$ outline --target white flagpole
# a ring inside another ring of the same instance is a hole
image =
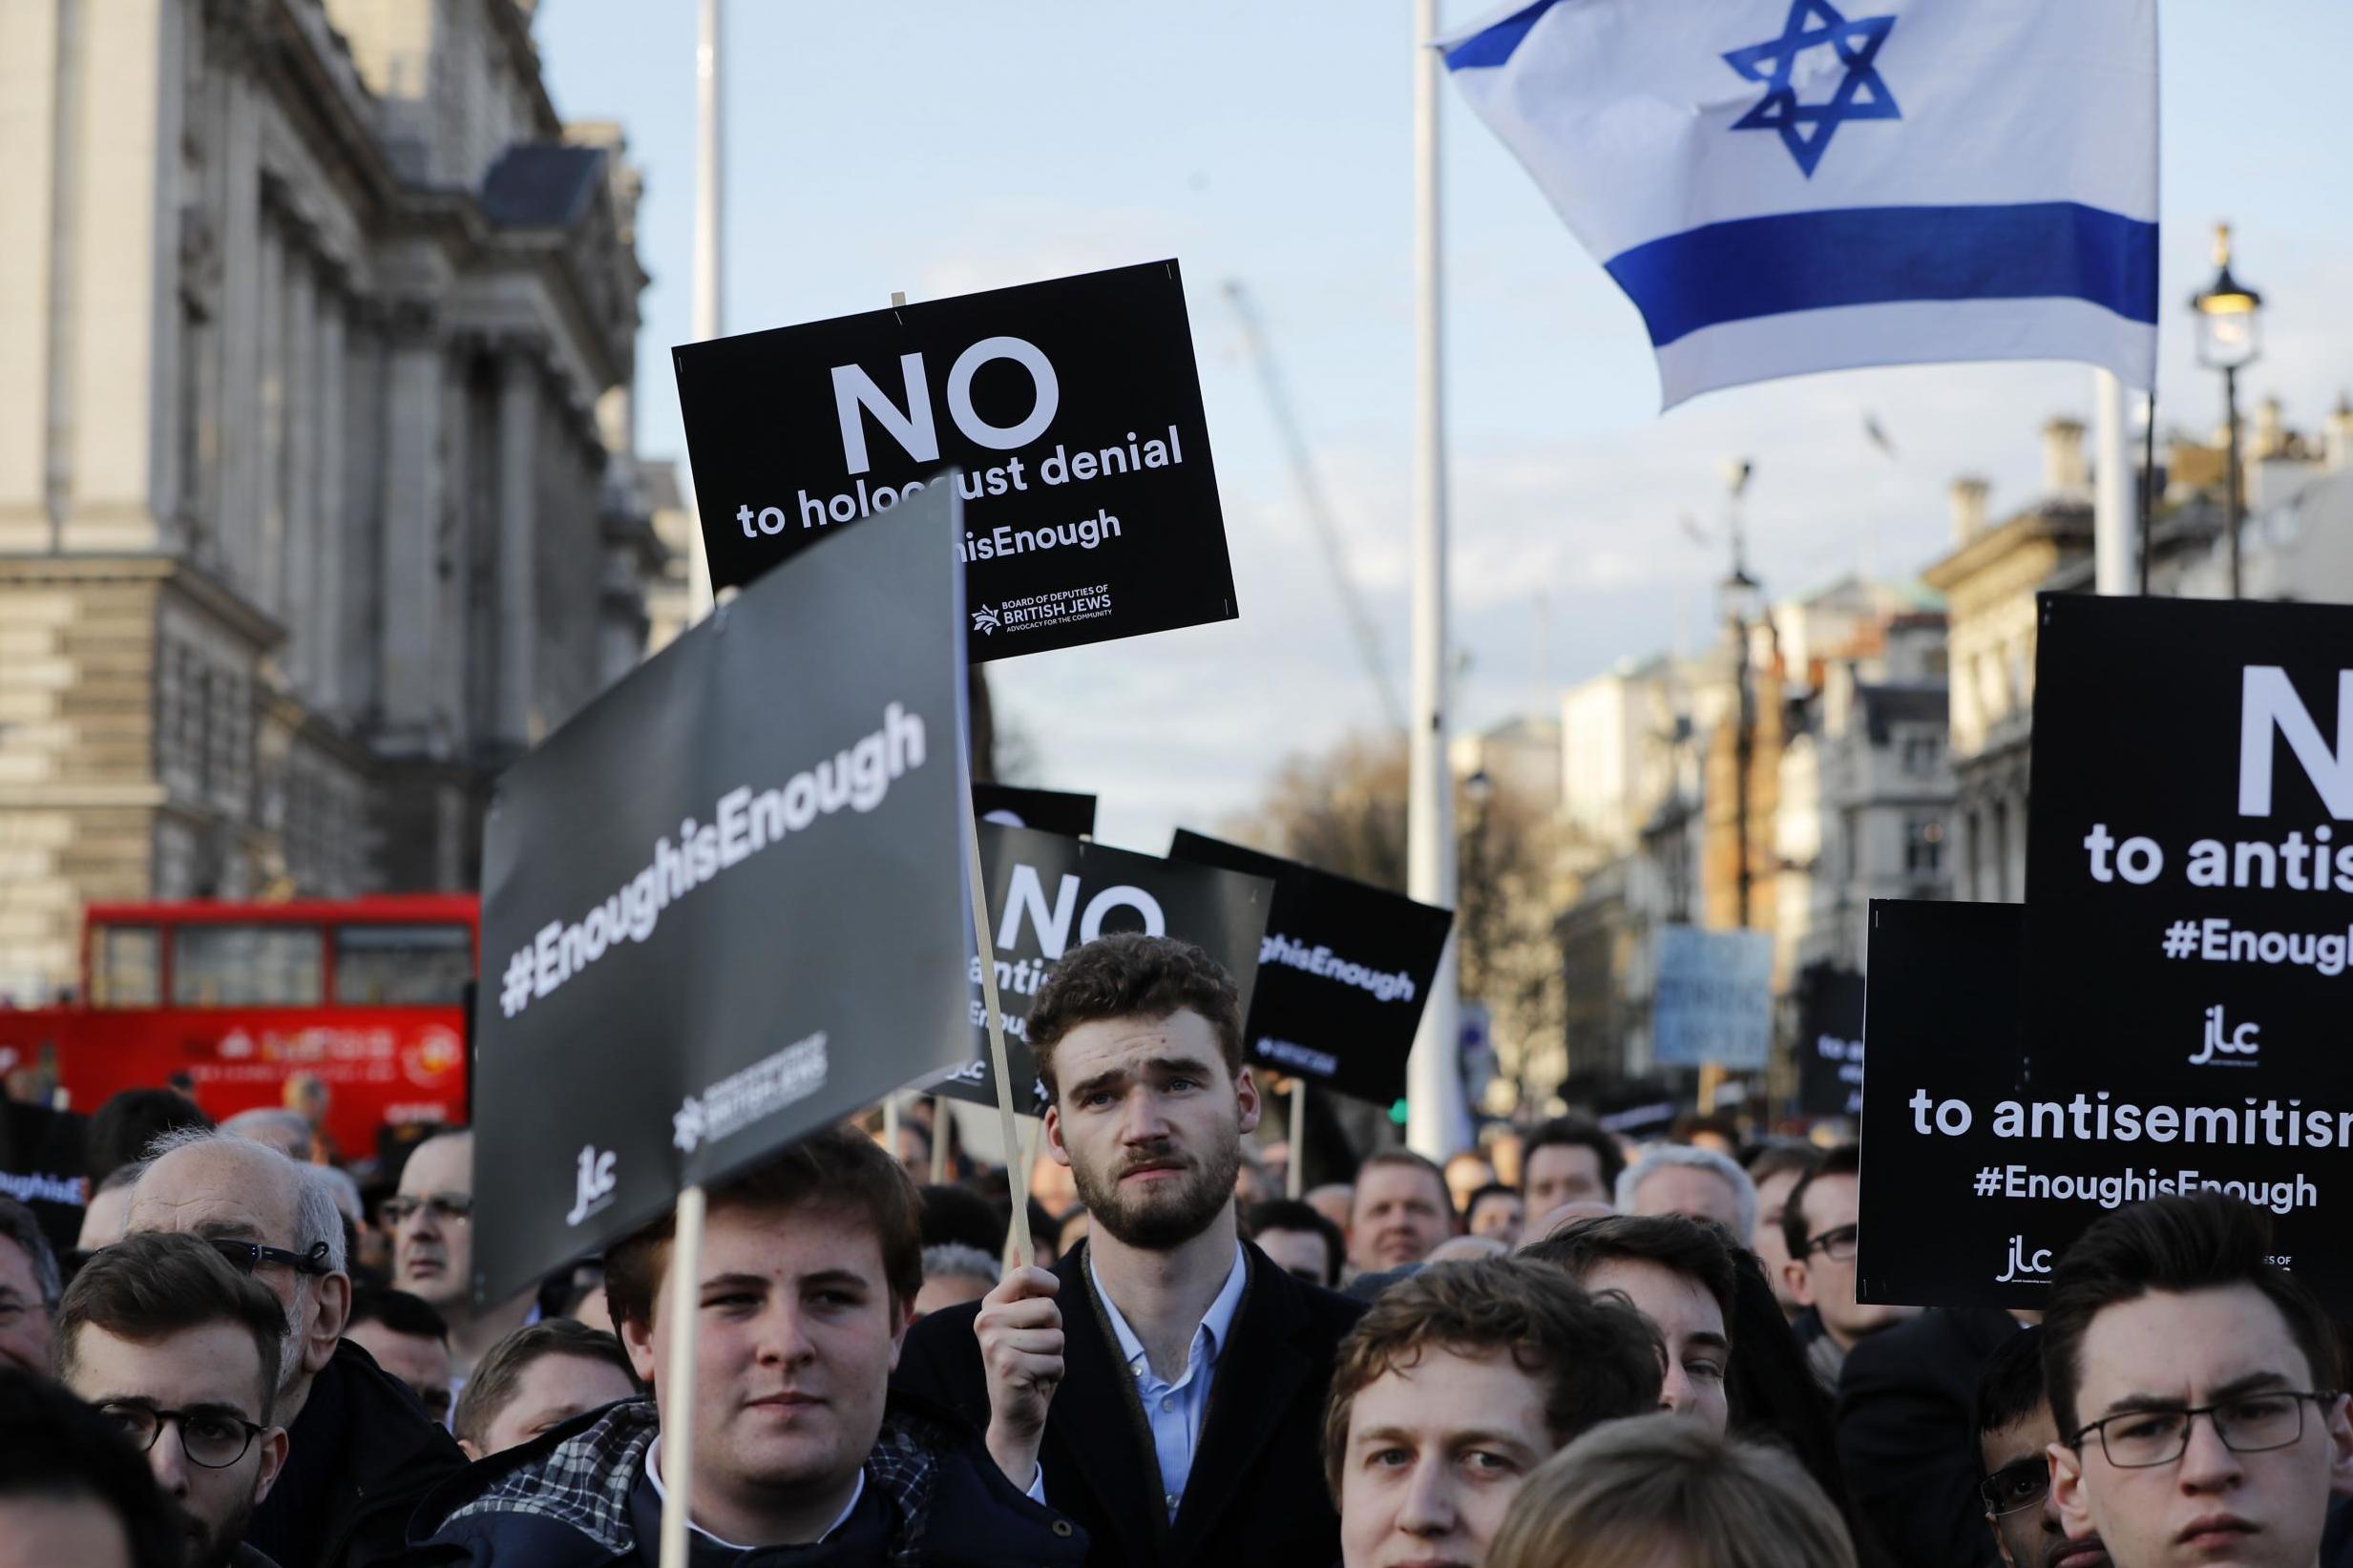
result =
[[[1439,207],[1438,112],[1442,60],[1430,43],[1438,34],[1437,0],[1414,0],[1414,73],[1417,315],[1417,398],[1415,446],[1415,573],[1412,633],[1413,690],[1408,834],[1409,893],[1419,902],[1452,908],[1456,900],[1456,871],[1448,736],[1447,560],[1441,372]],[[1450,938],[1435,976],[1409,1063],[1407,1142],[1415,1151],[1442,1161],[1461,1136],[1462,1114],[1455,949]]]
[[[2129,454],[2123,387],[2114,373],[2107,368],[2094,369],[2095,504],[2094,509],[2095,589],[2102,596],[2132,595],[2135,590],[2132,461]]]
[[[670,1330],[663,1379],[669,1408],[683,1416],[674,1426],[664,1425],[662,1459],[667,1500],[662,1512],[659,1568],[687,1568],[693,1458],[692,1435],[700,1294],[699,1281],[705,1211],[705,1191],[699,1185],[689,1185],[681,1191],[676,1209],[675,1229],[668,1265]]]
[[[693,284],[693,332],[698,342],[721,336],[721,266],[723,182],[720,75],[719,71],[720,0],[700,0],[699,44],[697,52],[698,135]],[[711,613],[714,597],[700,518],[689,538],[688,587],[691,621],[699,621]]]

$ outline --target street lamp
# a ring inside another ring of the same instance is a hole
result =
[[[2197,322],[2196,346],[2200,365],[2221,370],[2224,379],[2226,439],[2226,521],[2231,598],[2241,597],[2242,580],[2240,533],[2241,476],[2238,419],[2236,403],[2236,375],[2259,356],[2259,295],[2238,283],[2230,271],[2231,228],[2227,223],[2216,224],[2215,253],[2218,272],[2210,286],[2190,301]]]
[[[1750,676],[1749,627],[1762,614],[1762,585],[1747,572],[1740,503],[1754,468],[1747,459],[1727,461],[1723,470],[1729,495],[1729,537],[1732,549],[1732,572],[1718,589],[1734,644],[1737,700],[1734,795],[1736,927],[1746,930],[1750,922],[1753,871],[1750,843],[1750,777],[1754,742],[1754,716]]]

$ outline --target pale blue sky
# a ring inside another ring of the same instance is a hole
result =
[[[1195,0],[1155,7],[931,0],[725,0],[727,194],[725,329],[750,330],[1017,282],[1174,255],[1183,265],[1243,616],[1239,621],[993,664],[999,701],[1035,742],[1044,784],[1101,793],[1104,837],[1157,853],[1175,823],[1205,826],[1250,803],[1279,758],[1378,721],[1221,286],[1238,277],[1255,293],[1400,689],[1405,682],[1412,366],[1410,7],[1401,0]],[[1749,513],[1755,567],[1775,594],[1801,591],[1858,564],[1909,575],[1945,546],[1945,482],[1964,470],[1991,476],[1997,512],[2032,498],[2045,416],[2090,413],[2090,372],[2069,366],[1935,366],[1809,378],[1706,396],[1664,417],[1640,320],[1449,87],[1442,109],[1456,632],[1471,661],[1459,720],[1484,723],[1533,704],[1539,686],[1536,596],[1549,600],[1549,691],[1637,655],[1700,638],[1719,559],[1686,542],[1676,513],[1714,521],[1724,458],[1756,462]],[[2269,352],[2245,386],[2283,397],[2291,424],[2312,427],[2353,377],[2353,175],[2341,128],[2353,10],[2343,0],[2164,0],[2161,419],[2209,427],[2219,418],[2216,378],[2195,368],[2182,301],[2210,275],[2208,225],[2237,223],[2240,275],[2267,295]],[[640,350],[639,446],[647,456],[684,456],[666,348],[691,336],[695,10],[688,0],[543,0],[536,28],[559,112],[621,120],[647,182],[638,243],[652,275]],[[1860,439],[1869,409],[1899,447],[1894,462]],[[1445,5],[1446,25],[1479,19],[1488,5]]]

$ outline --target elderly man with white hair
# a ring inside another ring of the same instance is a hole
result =
[[[1726,1227],[1743,1247],[1754,1233],[1757,1205],[1755,1185],[1736,1162],[1716,1151],[1689,1145],[1664,1144],[1651,1148],[1619,1176],[1615,1191],[1619,1211],[1635,1215],[1678,1215],[1713,1222]]]
[[[277,1484],[253,1517],[246,1540],[275,1561],[330,1568],[364,1568],[400,1554],[408,1514],[426,1491],[464,1467],[463,1452],[425,1413],[408,1389],[378,1368],[363,1349],[340,1339],[351,1305],[343,1220],[328,1183],[315,1167],[298,1164],[275,1149],[222,1130],[188,1128],[158,1138],[131,1193],[128,1230],[187,1233],[211,1243],[231,1263],[267,1286],[285,1308],[289,1329],[274,1416],[289,1432],[289,1457]]]

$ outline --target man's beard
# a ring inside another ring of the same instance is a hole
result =
[[[234,1512],[216,1528],[205,1524],[182,1509],[178,1510],[182,1537],[187,1543],[187,1568],[226,1568],[249,1530],[255,1508],[249,1493]]]
[[[1125,1245],[1152,1251],[1171,1250],[1204,1233],[1233,1196],[1240,1163],[1238,1131],[1218,1137],[1203,1160],[1193,1160],[1170,1148],[1124,1153],[1105,1181],[1075,1159],[1071,1167],[1079,1196],[1092,1222]],[[1123,1190],[1121,1178],[1138,1166],[1183,1160],[1189,1172],[1174,1182],[1156,1182],[1133,1193]]]

